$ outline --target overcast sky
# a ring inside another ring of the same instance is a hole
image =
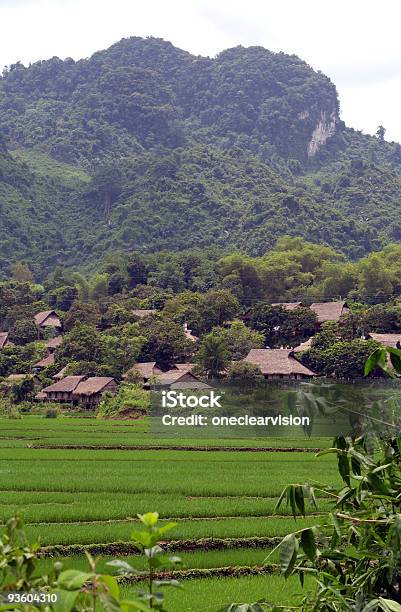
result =
[[[348,125],[372,134],[380,123],[387,129],[386,139],[401,141],[401,34],[401,2],[397,0],[338,0],[331,2],[320,0],[43,0],[0,0],[0,60],[2,66],[21,60],[24,64],[53,56],[81,58],[107,47],[121,38],[133,35],[161,37],[192,53],[213,56],[225,48],[237,45],[261,45],[271,50],[297,54],[314,68],[322,71],[334,81],[339,92],[342,117]]]

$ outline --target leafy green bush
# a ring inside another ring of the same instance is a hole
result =
[[[327,522],[287,535],[279,546],[281,570],[286,578],[297,572],[303,585],[305,573],[315,575],[317,582],[317,592],[310,598],[306,598],[302,609],[323,612],[361,610],[368,612],[401,610],[401,594],[399,588],[401,577],[401,525],[400,518],[401,500],[400,493],[401,471],[401,438],[380,440],[376,449],[372,438],[362,437],[356,439],[337,437],[332,448],[319,454],[333,453],[337,456],[339,472],[344,486],[337,492],[326,486],[319,487],[320,491],[334,499],[333,511],[329,514]],[[307,485],[288,485],[278,501],[277,508],[286,500],[295,515],[304,515],[306,500],[314,502],[314,489]]]
[[[97,418],[127,417],[146,414],[150,405],[150,394],[139,385],[124,383],[120,385],[118,392],[114,395],[110,394],[105,394],[97,410]]]
[[[160,541],[166,532],[174,528],[175,523],[159,525],[157,512],[137,516],[144,529],[132,533],[131,539],[146,560],[148,570],[138,571],[122,560],[110,561],[108,565],[117,569],[119,575],[127,579],[142,579],[136,594],[129,599],[122,599],[118,579],[111,575],[98,573],[95,560],[87,552],[89,571],[63,570],[63,564],[57,561],[48,576],[38,574],[39,544],[30,545],[26,540],[21,517],[14,517],[7,522],[4,533],[0,538],[0,589],[6,600],[1,609],[24,610],[38,610],[42,607],[33,603],[13,603],[13,593],[18,592],[25,598],[26,594],[34,592],[40,595],[57,595],[58,602],[48,604],[45,609],[66,612],[95,612],[97,609],[126,612],[133,610],[144,612],[155,610],[167,612],[164,603],[164,587],[180,587],[179,581],[158,579],[157,571],[174,567],[182,561],[177,557],[167,557],[160,545]],[[8,592],[11,598],[9,604],[7,600]]]
[[[46,410],[45,417],[46,418],[57,418],[59,413],[57,409],[55,408],[49,408]]]
[[[22,418],[21,414],[16,406],[11,406],[8,413],[8,418],[18,420]]]

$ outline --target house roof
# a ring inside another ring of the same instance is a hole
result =
[[[181,371],[188,372],[192,372],[192,371],[196,364],[190,363],[175,363],[173,369],[177,369]]]
[[[211,389],[212,387],[206,383],[195,378],[193,379],[195,380],[185,381],[178,381],[170,385],[171,389],[196,389],[194,390],[203,389]]]
[[[28,374],[12,374],[0,381],[0,387],[3,387],[9,389],[16,383],[19,383],[26,379],[30,377],[30,375]]]
[[[263,375],[282,375],[301,374],[307,376],[316,376],[316,374],[293,357],[293,353],[292,349],[251,349],[244,361],[258,365]]]
[[[78,385],[74,390],[74,395],[93,395],[99,393],[109,384],[115,380],[111,377],[91,377],[82,381]]]
[[[48,341],[45,345],[47,349],[51,348],[55,349],[61,345],[63,341],[63,337],[61,336],[56,336]]]
[[[343,313],[343,309],[347,306],[345,301],[332,301],[334,302],[312,303],[310,307],[316,314],[319,324],[327,321],[338,321]]]
[[[371,332],[373,333],[369,333],[369,337],[374,340],[383,345],[394,348],[401,348],[401,334],[389,333],[375,333]]]
[[[57,373],[51,378],[55,379],[63,379],[68,368],[69,364],[68,364],[65,366]]]
[[[34,368],[45,368],[49,366],[54,365],[55,361],[55,358],[53,353],[52,353],[33,365]]]
[[[56,382],[49,386],[41,390],[45,393],[56,392],[62,392],[69,393],[73,392],[78,385],[86,376],[80,375],[78,376],[68,376]]]
[[[155,309],[134,309],[132,312],[134,315],[140,318],[144,318],[144,317],[148,316],[157,312]]]
[[[310,349],[311,347],[312,342],[312,338],[310,338],[304,342],[293,348],[293,352],[296,353],[304,352],[305,351]]]
[[[270,305],[275,306],[279,306],[288,311],[291,311],[297,308],[302,306],[302,302],[298,301],[300,302],[287,302],[273,303]]]
[[[197,377],[187,370],[171,369],[170,371],[164,372],[157,376],[156,382],[164,384],[171,384],[179,382],[184,377],[188,376],[195,381],[199,380]]]
[[[0,332],[0,349],[4,348],[7,343],[8,343],[8,332]]]
[[[48,318],[50,316],[54,314],[58,319],[58,317],[57,313],[53,310],[49,310],[51,311],[44,311],[37,313],[34,317],[35,323],[39,326],[43,325]]]
[[[15,382],[23,380],[28,377],[29,377],[29,374],[11,374],[5,379],[4,383],[6,381],[12,383],[10,382]]]
[[[142,363],[137,363],[124,374],[122,378],[126,378],[130,373],[135,373],[137,370],[141,374],[144,379],[148,379],[155,375],[160,373],[162,371],[156,366],[156,362],[146,362]]]

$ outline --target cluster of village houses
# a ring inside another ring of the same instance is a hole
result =
[[[116,393],[119,384],[113,377],[89,377],[85,375],[66,376],[67,366],[53,376],[54,383],[44,388],[35,396],[35,400],[76,405],[86,408],[96,408],[105,392]],[[265,349],[251,349],[243,361],[258,366],[265,379],[270,380],[278,380],[283,379],[300,380],[314,377],[318,375],[300,362],[296,355],[310,349],[312,338],[293,348]],[[135,363],[132,368],[123,375],[123,379],[130,379],[132,375],[137,380],[141,380],[144,388],[149,389],[152,384],[159,388],[182,389],[206,389],[210,386],[193,373],[194,363],[176,363],[169,371],[162,371],[156,362]],[[22,380],[29,375],[34,375],[55,363],[55,351],[63,342],[62,323],[56,312],[52,310],[38,313],[34,318],[39,331],[45,332],[50,329],[53,337],[45,343],[46,353],[43,359],[32,366],[32,372],[28,374],[12,374],[5,380],[9,385]],[[332,302],[314,303],[309,306],[317,315],[317,331],[324,322],[337,321],[349,311],[345,301],[336,301]],[[367,337],[375,340],[386,347],[401,348],[401,334],[388,334],[370,333]],[[276,303],[272,306],[280,306],[286,310],[293,310],[303,305],[300,301],[289,303]],[[139,309],[132,312],[140,319],[157,312],[153,310]],[[0,332],[0,349],[10,345],[7,332]],[[196,345],[198,339],[184,323],[185,336]],[[252,316],[252,309],[249,309],[241,319],[248,323]]]

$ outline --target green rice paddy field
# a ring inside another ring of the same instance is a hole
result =
[[[276,538],[320,520],[313,508],[310,515],[295,522],[287,508],[280,508],[279,515],[274,509],[278,496],[286,484],[296,482],[339,484],[335,461],[331,454],[316,459],[313,449],[329,446],[329,440],[324,438],[236,439],[220,438],[215,440],[169,439],[152,438],[147,421],[101,421],[96,419],[67,417],[48,419],[38,416],[25,416],[22,420],[0,419],[0,524],[16,513],[23,515],[29,540],[41,543],[53,557],[42,558],[40,569],[49,570],[57,555],[61,556],[65,567],[85,568],[85,557],[78,545],[87,545],[101,557],[100,567],[109,559],[128,554],[132,563],[140,568],[142,561],[122,543],[129,542],[137,513],[158,511],[163,520],[174,519],[179,524],[170,534],[170,545],[183,560],[183,570],[194,570],[191,577],[183,577],[184,591],[168,592],[167,601],[173,612],[214,611],[226,603],[252,601],[264,598],[277,603],[297,603],[305,593],[295,579],[286,582],[279,575],[266,573],[263,562]],[[328,499],[320,498],[318,504],[321,513],[329,507]],[[293,451],[302,446],[309,452]],[[123,589],[128,592],[135,587],[127,585]]]

